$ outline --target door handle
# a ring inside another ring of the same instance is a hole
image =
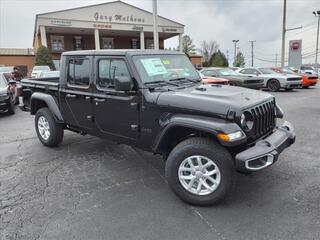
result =
[[[105,102],[105,99],[98,98],[94,98],[94,101],[97,102]]]
[[[74,94],[67,94],[66,97],[69,98],[76,98],[78,96]]]

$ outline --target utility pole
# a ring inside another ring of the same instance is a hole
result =
[[[157,0],[153,0],[153,24],[154,32],[153,36],[154,40],[154,48],[155,50],[159,50],[159,45],[158,28],[158,23],[157,4]]]
[[[226,53],[226,55],[228,63],[229,63],[229,50],[227,50]]]
[[[285,40],[286,32],[302,28],[302,26],[289,29],[286,28],[286,6],[287,1],[285,0],[284,0],[283,11],[283,17],[282,34],[282,40],[281,57],[281,67],[284,67],[285,57]]]
[[[316,45],[316,49],[315,64],[316,73],[318,73],[318,53],[319,47],[318,49],[319,43],[319,33],[320,17],[320,11],[319,9],[316,13],[314,10],[313,15],[314,13],[315,17],[318,17],[317,34]]]
[[[283,11],[283,17],[282,34],[282,40],[281,57],[281,67],[284,67],[285,50],[285,42],[286,26],[286,0],[284,0]]]
[[[239,40],[232,40],[232,42],[233,42],[235,46],[234,47],[234,63],[233,64],[235,68],[236,65],[236,61],[237,47],[237,42],[238,44]]]
[[[249,41],[251,44],[251,57],[252,58],[251,61],[252,59],[251,64],[252,68],[254,65],[254,42],[257,42],[254,40]]]

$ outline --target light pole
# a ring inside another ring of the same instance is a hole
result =
[[[316,73],[318,73],[318,67],[317,63],[318,57],[318,52],[319,48],[318,50],[319,40],[319,33],[320,17],[320,10],[316,11],[315,11],[312,13],[316,16],[314,17],[318,17],[317,33],[316,45],[316,49],[315,64]]]
[[[234,63],[233,64],[235,68],[236,65],[236,58],[237,46],[237,42],[238,44],[239,40],[232,40],[232,42],[233,42],[235,46],[234,47]]]

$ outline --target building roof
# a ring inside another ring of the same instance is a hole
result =
[[[147,11],[143,9],[127,3],[123,2],[119,0],[114,0],[116,1],[112,1],[98,4],[84,6],[80,7],[72,8],[56,11],[49,12],[38,14],[37,13],[36,17],[41,16],[43,16],[56,13],[67,12],[75,10],[89,8],[94,7],[98,7],[111,4],[120,3],[127,6],[131,7],[149,14],[154,14],[151,12]],[[179,25],[182,27],[184,27],[184,25],[180,23],[164,17],[158,15],[158,18],[161,18],[167,20],[171,22]]]
[[[57,19],[62,21],[78,23],[82,21],[83,22],[105,23],[112,24],[123,24],[125,23],[133,26],[138,25],[151,26],[153,23],[153,13],[118,0],[99,4],[85,6],[57,11],[50,12],[38,14],[36,15],[34,33],[33,44],[34,46],[36,35],[39,29],[39,21],[43,20],[45,21],[49,19]],[[176,28],[183,29],[185,25],[172,20],[158,15],[158,26],[171,30],[171,27]],[[123,16],[129,17],[130,21],[123,22],[118,19],[115,20],[115,16]],[[139,22],[132,22],[130,18],[141,20],[143,21]],[[123,12],[129,10],[129,14]],[[113,17],[111,21],[109,17]],[[101,17],[103,18],[101,21]]]
[[[0,55],[15,56],[27,56],[31,55],[29,56],[35,55],[35,53],[33,49],[31,48],[22,49],[16,48],[0,48]]]

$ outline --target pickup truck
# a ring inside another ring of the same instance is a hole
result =
[[[181,199],[191,204],[200,205],[211,205],[222,201],[230,191],[234,182],[236,171],[246,174],[264,169],[275,163],[283,150],[295,142],[294,128],[288,121],[278,127],[275,119],[283,117],[283,112],[272,95],[259,91],[234,86],[211,84],[203,85],[199,74],[184,54],[170,51],[104,50],[88,50],[62,53],[60,78],[42,79],[27,79],[22,81],[24,97],[24,102],[29,105],[25,107],[35,116],[35,126],[38,137],[42,144],[49,147],[54,147],[62,143],[64,130],[69,130],[83,135],[88,134],[126,144],[161,155],[166,160],[165,173],[168,184]]]

